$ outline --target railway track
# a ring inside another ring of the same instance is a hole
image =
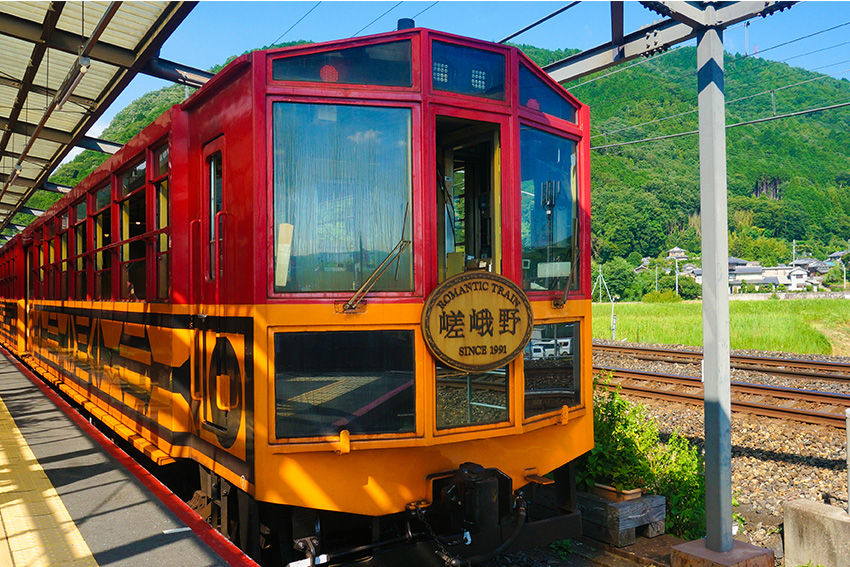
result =
[[[826,361],[796,360],[773,357],[746,355],[731,355],[729,364],[732,368],[794,378],[809,378],[850,383],[850,364]],[[697,364],[702,361],[702,352],[688,351],[650,347],[641,347],[622,345],[598,344],[594,342],[593,347],[594,352],[609,352],[644,360]]]
[[[850,395],[837,393],[823,392],[767,385],[731,382],[731,391],[733,398],[731,402],[732,411],[840,428],[844,428],[846,422],[844,408],[850,407]],[[623,393],[640,397],[701,405],[704,400],[701,380],[696,377],[600,366],[593,366],[596,374],[610,374],[615,382],[599,384],[610,389],[619,387]],[[824,406],[825,412],[817,409],[795,407],[800,402]],[[765,399],[779,400],[775,403],[764,403]],[[742,399],[741,396],[752,397],[756,399]],[[666,387],[658,387],[659,382]]]

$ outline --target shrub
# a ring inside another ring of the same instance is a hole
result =
[[[705,535],[705,487],[704,464],[697,448],[675,430],[665,444],[659,446],[652,456],[653,468],[653,480],[649,487],[655,493],[664,495],[666,499],[666,527],[669,532],[688,540],[698,539]]]
[[[580,489],[587,489],[598,483],[610,485],[619,490],[624,490],[647,487],[654,473],[647,457],[659,443],[657,428],[641,406],[630,403],[622,397],[617,389],[611,389],[605,394],[597,393],[594,397],[594,428],[595,446],[587,455],[582,465],[577,470],[577,482]]]
[[[683,301],[682,297],[676,295],[674,291],[669,290],[661,292],[653,291],[643,296],[642,301],[648,303],[674,303]]]
[[[618,388],[610,388],[610,376],[604,393],[598,382],[594,399],[594,448],[581,459],[576,470],[578,488],[586,490],[597,482],[613,486],[619,490],[638,488],[666,496],[666,528],[668,532],[686,539],[697,539],[705,535],[705,482],[703,474],[703,462],[698,449],[675,430],[665,444],[661,442],[657,424],[647,413],[644,406],[627,401],[621,396]]]

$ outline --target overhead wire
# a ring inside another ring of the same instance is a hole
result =
[[[412,15],[412,19],[416,18],[420,15],[427,11],[439,3],[439,0],[437,0],[430,5],[413,16]]]
[[[806,56],[836,48],[842,46],[850,44],[850,41],[846,41],[841,43],[819,49],[805,53],[797,55],[778,61],[779,62],[786,62],[797,58]]]
[[[839,80],[838,75],[847,72],[850,68],[832,73],[824,73],[819,76],[794,83],[743,96],[727,101],[728,104],[770,93],[772,91],[777,91],[819,80],[830,78]],[[620,100],[633,96],[631,92],[616,98],[608,98],[596,106],[605,108]],[[618,131],[640,126],[686,115],[696,111],[692,110],[667,117],[657,119],[631,127],[627,127]],[[812,69],[801,69],[804,71],[808,71],[812,72],[844,63],[846,63],[850,60],[844,60],[838,62]],[[643,92],[646,93],[665,88],[662,84],[658,84]],[[796,68],[790,68],[787,74],[777,77],[778,80],[792,76]],[[673,78],[674,79],[684,79],[690,76],[696,75],[696,72],[690,72]],[[739,85],[735,90],[745,90],[748,85]],[[610,134],[617,131],[611,131],[604,134]],[[731,86],[727,82],[727,89]],[[727,73],[727,77],[732,73]]]
[[[828,28],[778,44],[761,50],[757,53],[751,54],[746,54],[730,61],[729,63],[734,63],[740,60],[753,56],[759,56],[765,52],[806,39],[849,25],[850,25],[850,21]]]
[[[830,110],[850,106],[850,100],[840,103],[816,108],[757,119],[726,125],[726,129],[742,126],[756,124],[781,119]],[[698,134],[700,130],[691,130],[693,131],[684,132],[638,140],[634,140],[599,146],[591,147],[591,150],[598,150],[649,142],[675,138]]]
[[[303,20],[322,3],[320,0],[293,24],[280,36],[269,45],[275,45],[288,33]]]
[[[724,65],[727,75],[736,72],[728,67],[732,64],[755,55],[759,55],[765,52],[828,32],[845,26],[850,25],[850,21],[817,31],[761,50],[758,54],[747,54],[725,61]],[[621,68],[601,76],[573,85],[569,86],[569,90],[573,90],[582,86],[600,79],[608,77],[636,66],[644,64],[651,61],[657,61],[660,57],[676,51],[684,47],[689,47],[688,43],[655,56]],[[697,71],[695,70],[679,75],[678,79],[684,79],[692,76],[696,76]],[[621,97],[617,99],[609,99],[603,102],[602,106],[609,106],[615,102],[626,97]],[[745,24],[741,23],[728,29],[731,30]]]
[[[368,24],[353,34],[351,38],[355,37],[363,31],[368,28],[386,15],[393,10],[403,3],[403,0],[397,3],[383,13]]]
[[[726,101],[727,105],[764,95],[809,83],[827,78],[836,78],[829,74],[824,74],[820,76],[791,84],[773,88],[749,95]],[[678,118],[698,112],[698,109],[692,109],[687,111],[659,118],[649,121],[621,128],[617,130],[607,131],[592,135],[591,138],[610,135],[676,118]],[[850,67],[836,73],[838,74],[850,71]]]
[[[516,32],[508,36],[497,42],[501,44],[541,24],[555,16],[579,4],[579,1],[574,1],[560,8]]]

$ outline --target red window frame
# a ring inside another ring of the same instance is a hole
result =
[[[266,295],[271,300],[284,300],[301,303],[325,303],[329,300],[348,300],[354,292],[321,291],[313,292],[274,292],[274,285],[274,185],[274,146],[273,142],[274,128],[273,105],[280,102],[292,103],[364,106],[387,108],[408,108],[411,112],[411,137],[410,141],[411,169],[411,232],[412,242],[410,248],[413,255],[413,291],[370,291],[370,297],[380,298],[384,302],[409,302],[420,300],[424,295],[424,282],[426,277],[430,277],[431,268],[425,269],[423,264],[426,246],[424,235],[424,211],[427,206],[424,193],[419,186],[422,182],[422,161],[416,156],[423,156],[422,123],[423,112],[421,103],[372,98],[364,99],[347,99],[281,96],[270,94],[266,98],[266,173],[267,177],[266,196],[266,237],[269,244],[266,248]]]

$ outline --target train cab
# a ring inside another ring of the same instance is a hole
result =
[[[253,52],[234,59],[203,87],[155,121],[0,253],[0,290],[6,290],[2,340],[27,353],[79,400],[112,416],[119,434],[147,444],[161,463],[190,458],[201,465],[201,490],[212,504],[210,520],[254,555],[277,545],[285,562],[304,556],[319,564],[341,557],[372,557],[397,545],[430,542],[440,557],[470,557],[514,543],[523,523],[539,521],[538,540],[577,534],[570,463],[592,447],[590,266],[589,111],[517,49],[419,28],[360,38]]]

